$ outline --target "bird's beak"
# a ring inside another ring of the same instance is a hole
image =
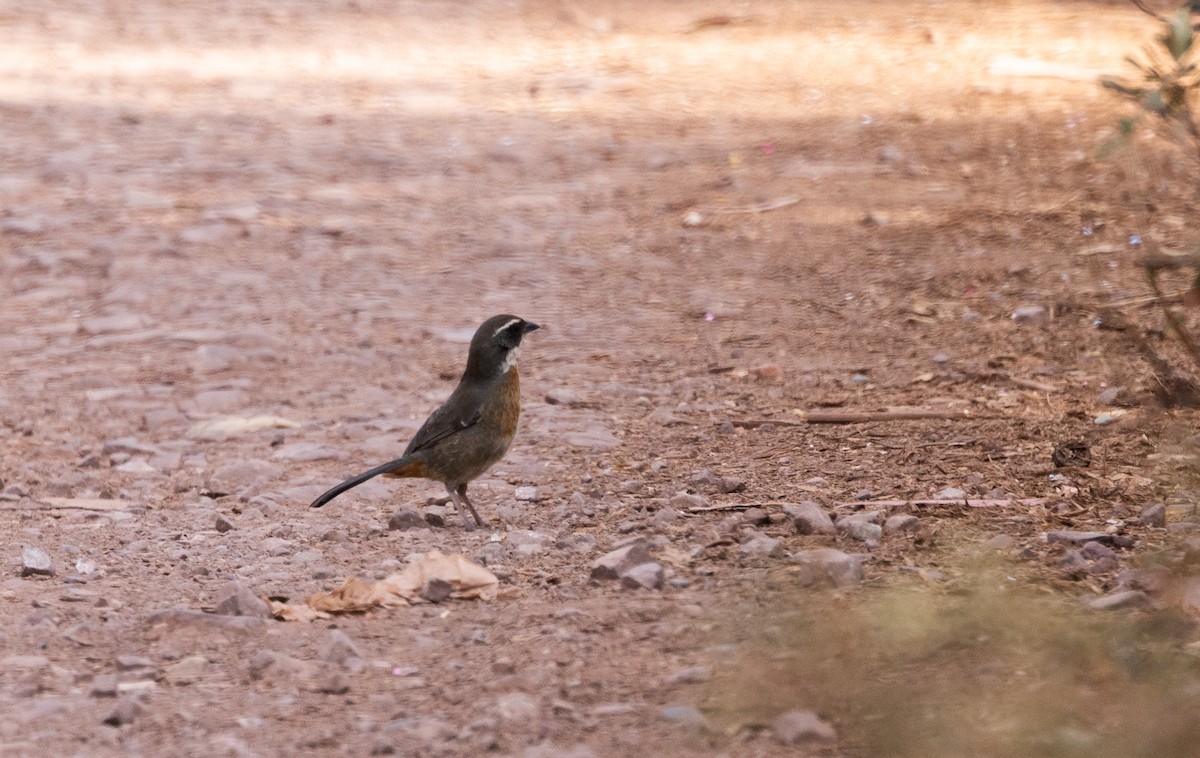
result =
[[[526,322],[523,328],[523,335],[528,333],[539,329],[540,327],[538,324],[530,322]]]

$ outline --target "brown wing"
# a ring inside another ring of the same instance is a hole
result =
[[[404,453],[405,456],[431,447],[442,440],[477,424],[481,420],[483,393],[464,390],[460,385],[447,401],[430,415],[411,440]]]

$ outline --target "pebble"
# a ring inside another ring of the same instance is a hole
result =
[[[485,566],[493,566],[503,563],[507,555],[507,550],[500,542],[489,542],[480,547],[474,556],[476,561]]]
[[[153,660],[144,656],[132,655],[120,655],[116,657],[116,667],[118,671],[128,671],[151,668],[154,668],[155,664]]]
[[[642,539],[636,539],[631,543],[610,552],[594,561],[591,569],[590,578],[594,580],[617,580],[627,570],[636,566],[650,562],[651,558],[648,546]]]
[[[321,660],[345,666],[352,659],[362,659],[362,655],[353,641],[346,633],[339,629],[332,629],[318,654]]]
[[[524,502],[537,502],[540,498],[538,488],[533,486],[518,486],[514,492],[514,497],[517,501]]]
[[[793,559],[810,569],[810,579],[815,582],[827,582],[835,587],[846,587],[858,584],[863,578],[863,570],[861,564],[861,556],[846,553],[833,548],[821,548],[816,550],[801,551],[793,555]]]
[[[22,576],[53,576],[55,572],[52,560],[42,548],[25,546],[22,551]]]
[[[194,372],[200,374],[215,373],[226,370],[245,360],[243,351],[226,345],[212,344],[205,344],[197,347],[194,353],[191,365]]]
[[[1087,542],[1096,541],[1111,544],[1113,543],[1113,535],[1103,532],[1087,532],[1067,530],[1059,530],[1046,533],[1045,538],[1047,542],[1053,543],[1076,544],[1082,544]]]
[[[514,529],[508,531],[506,538],[509,545],[518,550],[525,546],[532,546],[538,548],[538,552],[554,544],[554,538],[547,534],[530,530]]]
[[[752,507],[742,512],[740,520],[742,524],[749,524],[755,526],[766,526],[770,521],[770,516],[765,509],[757,507]]]
[[[107,725],[117,727],[129,724],[146,713],[146,709],[137,699],[130,697],[124,697],[119,700],[111,713],[101,722]]]
[[[308,462],[324,460],[341,460],[347,457],[347,453],[312,442],[297,442],[299,443],[288,444],[278,448],[272,456],[277,459],[298,462]]]
[[[667,683],[672,685],[685,684],[698,684],[705,683],[711,680],[713,676],[713,671],[710,667],[702,666],[694,666],[679,670],[668,677]]]
[[[224,616],[244,616],[262,618],[267,618],[271,616],[270,609],[266,602],[257,596],[248,588],[239,581],[233,580],[226,584],[219,595],[216,605],[216,614]]]
[[[684,492],[679,492],[670,499],[669,506],[681,511],[686,511],[692,508],[699,508],[704,507],[707,503],[706,499],[702,495]]]
[[[786,553],[781,540],[765,536],[757,536],[748,541],[739,548],[739,555],[744,558],[776,558],[781,557]]]
[[[1025,305],[1017,308],[1012,311],[1010,318],[1016,323],[1034,325],[1043,325],[1047,323],[1049,319],[1049,313],[1046,307],[1039,305]]]
[[[1097,404],[1104,405],[1122,405],[1128,398],[1128,393],[1125,387],[1110,387],[1099,393],[1096,397]]]
[[[664,580],[664,569],[660,564],[653,562],[648,562],[633,567],[621,573],[620,577],[622,586],[628,589],[641,589],[658,590],[662,588]]]
[[[399,510],[390,517],[388,523],[388,529],[393,531],[425,528],[429,526],[425,518],[420,512],[413,508],[409,507],[404,507]]]
[[[544,397],[545,402],[550,405],[560,405],[573,406],[579,402],[577,394],[572,390],[564,388],[556,388],[548,391]]]
[[[1162,528],[1166,526],[1166,507],[1162,504],[1153,504],[1143,508],[1137,520],[1141,525],[1158,528]]]
[[[836,528],[828,513],[815,502],[811,501],[806,501],[796,504],[785,504],[782,511],[792,520],[797,532],[801,534],[833,534]]]
[[[118,677],[114,674],[98,674],[92,679],[91,694],[94,697],[116,697],[118,690]]]
[[[837,735],[834,728],[811,711],[803,710],[787,711],[777,717],[773,725],[773,734],[776,740],[785,745],[809,745],[819,743],[830,743],[836,741]]]
[[[919,518],[910,514],[897,514],[887,518],[883,526],[883,533],[888,535],[915,531],[919,528]]]
[[[716,486],[717,490],[720,494],[731,494],[743,492],[747,486],[746,481],[738,477],[721,477],[718,481]]]
[[[285,556],[291,554],[293,550],[293,542],[279,537],[269,537],[262,540],[260,544],[261,550],[265,553],[272,556]]]
[[[1123,590],[1101,597],[1088,600],[1086,605],[1094,610],[1113,610],[1145,607],[1148,603],[1148,596],[1140,590]]]
[[[838,531],[843,533],[854,539],[864,542],[874,540],[879,540],[883,534],[883,528],[876,523],[856,518],[845,517],[838,520],[836,526]]]
[[[692,706],[680,705],[664,706],[660,711],[660,720],[679,724],[692,729],[699,730],[704,726],[705,720],[701,712]]]
[[[170,685],[181,686],[193,684],[202,677],[208,665],[208,661],[204,656],[193,655],[184,658],[177,662],[166,667],[163,673],[165,679]]]
[[[1100,542],[1093,541],[1085,543],[1083,547],[1079,550],[1081,556],[1089,560],[1094,561],[1104,559],[1116,559],[1116,551]]]
[[[225,533],[235,529],[235,525],[227,518],[223,515],[217,514],[215,521],[215,528],[218,533]]]
[[[932,499],[939,500],[961,500],[966,498],[966,492],[960,488],[950,487],[946,487],[934,494]]]
[[[496,698],[495,710],[500,719],[507,722],[514,722],[526,724],[532,724],[540,715],[540,707],[534,698],[523,692],[512,692]]]

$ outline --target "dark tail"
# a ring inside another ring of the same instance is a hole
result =
[[[377,476],[398,470],[412,462],[409,458],[402,458],[378,466],[352,478],[342,482],[321,495],[311,503],[310,508],[317,508],[321,507],[342,493],[367,481]]]

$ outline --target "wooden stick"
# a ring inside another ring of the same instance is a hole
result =
[[[807,411],[803,416],[805,422],[811,424],[844,424],[886,421],[925,420],[929,419],[952,420],[979,419],[984,417],[970,415],[962,411],[914,409],[908,410],[861,411],[834,412],[822,411]],[[772,423],[768,419],[765,423]]]
[[[1041,505],[1047,502],[1048,498],[1000,499],[978,499],[965,498],[952,500],[922,499],[900,500],[850,501],[837,503],[835,507],[860,506],[870,506],[884,508],[894,508],[908,505],[923,506],[956,505],[963,505],[974,508],[999,507],[1015,505]]]
[[[744,510],[756,507],[766,507],[787,505],[795,503],[781,502],[763,502],[759,503],[725,503],[706,506],[698,506],[686,509],[685,513],[690,514],[721,511]]]

